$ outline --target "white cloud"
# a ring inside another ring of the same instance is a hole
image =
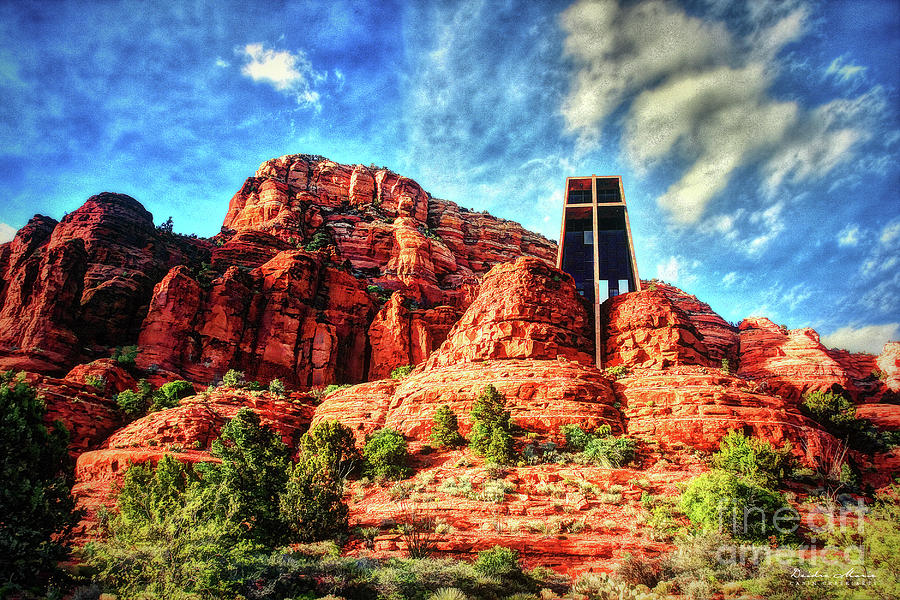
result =
[[[692,271],[701,265],[696,259],[690,261],[680,256],[670,256],[665,262],[656,264],[656,277],[661,280],[671,284],[677,284],[683,288],[697,282],[697,275]]]
[[[16,233],[16,229],[4,222],[0,222],[0,243],[4,243],[12,240]]]
[[[226,68],[230,66],[230,63],[219,57],[220,58],[217,58],[214,65],[220,68]]]
[[[302,50],[292,53],[286,50],[266,49],[262,43],[252,43],[240,48],[235,52],[245,61],[240,72],[256,82],[268,84],[278,91],[293,96],[299,105],[320,108],[320,94],[313,89],[313,85],[325,81],[326,75],[313,70],[312,65]]]
[[[721,283],[726,287],[730,287],[738,280],[738,275],[736,271],[731,271],[722,277]]]
[[[886,342],[900,340],[900,323],[895,322],[878,325],[846,326],[839,329],[830,334],[821,336],[822,343],[828,347],[845,349],[854,352],[864,352],[872,354],[880,354]]]
[[[884,110],[883,92],[877,88],[854,99],[835,100],[809,111],[793,101],[777,100],[772,94],[772,81],[789,60],[778,57],[780,49],[804,36],[811,16],[805,4],[797,1],[730,3],[708,0],[712,12],[740,24],[730,31],[721,20],[698,20],[673,2],[650,0],[621,6],[616,0],[579,0],[562,14],[561,24],[566,34],[564,49],[576,67],[570,79],[570,90],[561,107],[568,133],[576,134],[581,148],[596,148],[603,129],[614,115],[623,114],[622,144],[628,161],[638,173],[657,168],[677,169],[680,175],[656,201],[676,224],[704,227],[701,218],[711,202],[721,196],[740,168],[755,167],[765,175],[766,200],[771,201],[783,185],[819,179],[855,157],[861,143],[871,138],[871,116]],[[834,71],[846,77],[859,77],[855,66],[838,61]],[[777,232],[768,231],[751,241],[751,252],[763,247]]]
[[[895,242],[900,235],[900,220],[894,220],[883,228],[879,241],[881,245],[888,246],[895,244]]]
[[[843,55],[834,59],[827,68],[824,74],[824,78],[831,78],[840,83],[846,83],[859,77],[865,73],[866,67],[852,64],[845,62],[845,57]]]
[[[838,244],[843,247],[851,246],[858,246],[860,239],[860,230],[858,225],[854,224],[845,227],[838,235]]]

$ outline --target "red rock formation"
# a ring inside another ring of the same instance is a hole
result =
[[[316,421],[334,417],[366,433],[384,425],[397,429],[409,437],[426,440],[430,433],[433,414],[441,404],[448,404],[458,415],[462,432],[470,429],[469,415],[474,401],[488,383],[504,394],[515,422],[528,430],[555,435],[562,424],[579,423],[591,428],[607,422],[617,431],[624,429],[609,382],[592,365],[589,317],[569,277],[534,258],[524,258],[496,267],[485,276],[477,296],[440,348],[397,387],[396,381],[368,384],[333,393],[316,410]],[[387,321],[391,312],[400,312],[398,295],[384,313]]]
[[[602,304],[604,350],[603,357],[605,367],[623,365],[629,368],[652,368],[659,369],[680,365],[720,366],[720,360],[715,359],[723,350],[722,344],[717,340],[715,351],[711,351],[704,343],[703,337],[688,315],[679,305],[685,303],[683,298],[676,300],[678,296],[674,291],[653,290],[648,288],[641,291],[615,296]],[[713,322],[707,315],[698,309],[698,313]],[[707,330],[719,331],[706,325]]]
[[[877,358],[876,363],[877,367],[885,376],[884,383],[887,388],[894,392],[900,392],[900,342],[895,341],[885,344],[882,352]]]
[[[717,450],[721,439],[732,429],[742,430],[747,434],[772,441],[777,446],[791,440],[795,450],[809,464],[823,454],[822,449],[839,443],[816,423],[802,414],[795,404],[778,396],[762,393],[759,385],[719,371],[696,367],[681,367],[655,372],[651,371],[619,380],[616,384],[616,395],[622,398],[628,434],[657,441],[662,449],[677,447],[689,447],[707,451]]]
[[[125,390],[134,389],[137,383],[133,376],[113,359],[99,359],[90,363],[82,364],[75,367],[65,376],[65,380],[86,384],[92,381],[97,384],[91,387],[103,386],[97,391],[106,396],[110,396]]]
[[[387,377],[395,367],[422,363],[446,338],[448,333],[460,316],[458,311],[448,306],[442,306],[429,310],[416,309],[408,307],[409,302],[398,293],[394,293],[377,314],[369,327],[368,336],[371,352],[371,363],[368,376],[375,379]]]
[[[224,389],[217,389],[211,392],[182,399],[177,407],[152,413],[131,423],[117,431],[105,441],[104,446],[110,449],[179,447],[183,449],[208,450],[213,441],[219,437],[222,427],[245,406],[259,413],[262,424],[270,426],[281,435],[284,442],[294,449],[300,437],[306,431],[313,416],[311,399],[304,403],[276,398],[267,392],[252,392]]]
[[[682,310],[700,335],[709,358],[717,364],[721,364],[722,359],[728,359],[730,369],[737,370],[739,355],[739,339],[738,329],[730,324],[711,309],[709,305],[700,301],[695,297],[673,286],[658,282],[644,282],[645,288],[654,287],[668,297],[676,306]]]
[[[568,424],[579,424],[588,429],[594,429],[602,424],[609,424],[616,433],[624,430],[620,412],[614,407],[616,400],[608,380],[597,369],[565,360],[506,359],[454,364],[416,371],[397,388],[388,408],[384,425],[400,431],[412,438],[427,440],[430,434],[434,412],[443,404],[447,404],[457,414],[461,432],[466,433],[471,429],[470,413],[475,399],[489,383],[506,397],[506,405],[516,424],[526,430],[556,436],[560,426]]]
[[[426,368],[430,370],[463,362],[474,362],[495,359],[555,359],[559,357],[589,365],[593,365],[593,329],[587,310],[568,275],[549,266],[541,260],[524,257],[514,262],[498,265],[484,277],[477,297],[450,332],[447,339],[427,361]]]
[[[82,382],[69,379],[57,379],[26,372],[26,381],[36,389],[39,396],[43,398],[46,406],[46,421],[48,425],[53,425],[55,421],[60,421],[70,433],[69,452],[74,457],[89,449],[97,447],[109,435],[124,423],[121,412],[112,400],[98,391],[95,387]]]
[[[339,421],[353,430],[357,438],[357,443],[360,447],[365,443],[365,436],[385,426],[386,417],[399,381],[388,379],[361,384],[338,390],[328,395],[316,409],[310,427],[314,427],[319,423],[325,421]]]
[[[788,331],[766,318],[747,318],[740,325],[741,354],[739,374],[765,384],[769,391],[797,401],[807,391],[824,390],[846,391],[856,398],[859,390],[843,366],[829,354],[829,350],[820,343],[818,334],[814,330],[807,328]]]
[[[110,346],[130,344],[136,339],[151,289],[171,266],[202,254],[202,242],[159,233],[153,226],[152,217],[137,201],[125,195],[105,193],[90,197],[81,208],[67,215],[60,223],[38,215],[0,250],[0,280],[0,368],[32,368],[59,375],[84,358],[106,353]]]
[[[366,329],[375,310],[373,302],[360,281],[348,273],[326,266],[322,255],[301,250],[283,250],[249,272],[231,266],[205,290],[183,266],[173,269],[156,287],[139,341],[142,351],[138,358],[140,366],[156,364],[166,369],[186,373],[193,381],[214,381],[231,368],[242,370],[249,379],[269,380],[277,377],[294,384],[313,386],[339,381],[360,381],[366,374]]]

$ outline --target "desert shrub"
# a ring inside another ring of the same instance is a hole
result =
[[[107,381],[103,376],[99,376],[91,374],[84,375],[84,382],[94,388],[97,392],[102,394],[105,390],[107,385]]]
[[[148,407],[146,399],[136,392],[131,390],[124,390],[116,395],[115,399],[118,406],[128,417],[133,419],[142,416],[146,413]]]
[[[586,446],[583,453],[586,459],[592,463],[608,467],[618,467],[628,463],[634,458],[636,450],[636,440],[624,436],[620,437],[610,436],[606,437],[594,437]]]
[[[289,476],[289,453],[280,436],[269,427],[261,424],[259,415],[248,408],[242,408],[223,428],[219,438],[211,446],[212,454],[222,460],[220,464],[207,467],[206,480],[217,488],[217,511],[245,527],[245,538],[262,544],[275,545],[286,542],[289,535],[279,508],[281,496],[286,487]]]
[[[320,401],[332,393],[339,390],[351,387],[351,384],[329,384],[328,386],[319,389],[315,389],[311,391],[312,395],[318,400]]]
[[[139,353],[139,348],[135,344],[130,346],[120,347],[116,347],[113,352],[111,357],[117,361],[117,363],[125,367],[134,367],[136,358]]]
[[[506,499],[506,495],[516,489],[515,484],[504,479],[490,479],[483,483],[482,491],[475,496],[477,500],[498,504],[502,504]]]
[[[397,379],[397,380],[406,378],[411,373],[414,368],[414,365],[405,365],[403,366],[399,366],[393,369],[390,375],[392,379]]]
[[[408,450],[407,443],[403,435],[396,431],[385,427],[367,436],[365,447],[363,452],[365,461],[364,471],[366,476],[378,478],[400,479],[409,475],[411,471],[407,464],[408,456]]]
[[[159,463],[155,469],[141,466],[131,467],[127,472],[118,496],[119,513],[109,521],[107,537],[87,546],[84,551],[85,561],[96,570],[98,580],[107,587],[125,597],[185,598],[190,597],[234,597],[241,584],[235,580],[235,570],[248,561],[258,549],[241,538],[240,526],[232,519],[225,518],[213,511],[216,489],[204,485],[192,468],[167,455]]]
[[[457,588],[448,588],[441,588],[437,590],[432,594],[428,596],[428,600],[468,600],[468,596],[461,590]]]
[[[293,535],[289,537],[295,541],[308,542],[334,538],[348,531],[348,507],[343,498],[343,479],[338,477],[333,468],[333,463],[326,456],[304,451],[290,470],[286,486],[280,497],[280,516]]]
[[[309,252],[317,251],[326,247],[331,243],[330,238],[326,230],[321,229],[315,233],[311,239],[305,246],[305,250]]]
[[[616,379],[620,379],[628,375],[629,371],[628,367],[625,365],[617,365],[608,368],[604,371],[609,375]]]
[[[797,526],[798,517],[781,494],[762,487],[755,483],[726,471],[714,470],[699,476],[691,481],[681,497],[680,507],[692,522],[706,529],[722,529],[727,527],[735,538],[748,541],[764,541],[773,536],[780,540],[788,540]]]
[[[442,405],[436,411],[433,418],[433,424],[430,436],[431,441],[436,445],[440,447],[452,447],[461,445],[466,442],[459,432],[457,416],[448,405]]]
[[[279,379],[274,379],[269,382],[268,389],[269,392],[279,397],[283,397],[286,393],[286,389],[284,383]]]
[[[174,380],[163,385],[152,395],[152,403],[149,410],[151,412],[155,412],[177,406],[181,399],[193,395],[195,391],[193,386],[190,382],[183,380]]]
[[[886,437],[880,434],[869,420],[856,418],[856,406],[842,395],[831,392],[815,391],[804,394],[803,399],[803,406],[810,416],[821,424],[831,433],[840,438],[845,439],[851,448],[868,452],[886,449],[890,442]]]
[[[236,389],[244,387],[246,384],[244,373],[235,369],[229,369],[223,377],[222,385],[225,387]]]
[[[639,557],[629,554],[628,553],[616,570],[617,577],[630,584],[635,585],[644,585],[650,588],[655,587],[663,577],[663,568],[660,559],[651,559],[643,556]]]
[[[776,487],[791,469],[792,465],[791,445],[788,441],[781,449],[775,450],[770,442],[756,438],[748,437],[738,430],[733,430],[726,435],[721,442],[719,451],[712,456],[712,465],[716,468],[745,476],[765,487]]]
[[[360,454],[355,445],[355,437],[351,429],[337,421],[322,421],[314,426],[301,437],[299,447],[301,456],[305,454],[320,456],[331,473],[332,479],[343,480],[353,472],[361,460]]]
[[[872,585],[879,598],[900,598],[900,563],[897,559],[897,554],[900,547],[900,486],[894,485],[877,496],[875,505],[868,516],[868,521],[862,530],[861,543],[864,549],[865,565],[866,571],[874,575]]]
[[[871,373],[872,377],[873,377],[879,380],[883,381],[887,379],[887,374],[885,371],[878,369],[874,369]]]
[[[512,426],[510,413],[505,408],[505,397],[492,385],[488,385],[477,398],[473,405],[471,413],[473,424],[470,440],[470,446],[475,453],[499,464],[507,464],[513,460],[513,441],[511,435]]]
[[[730,366],[730,362],[728,358],[722,358],[721,361],[721,370],[726,373],[726,374],[731,372]]]
[[[518,561],[518,552],[513,549],[497,545],[487,550],[480,551],[474,565],[475,570],[489,577],[506,578],[516,578],[521,577],[523,573]]]
[[[65,557],[69,533],[80,516],[70,492],[73,481],[72,465],[67,449],[69,434],[58,420],[50,430],[45,424],[46,405],[23,379],[7,371],[0,376],[0,513],[0,596],[37,588],[51,580],[60,578],[57,563]]]
[[[560,432],[565,437],[567,447],[577,451],[581,451],[581,461],[609,467],[616,467],[626,464],[634,458],[637,445],[636,440],[624,436],[616,437],[611,435],[611,427],[607,424],[603,424],[593,433],[586,432],[578,425],[571,424],[560,427]]]

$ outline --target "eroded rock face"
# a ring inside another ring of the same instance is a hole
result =
[[[877,357],[876,362],[877,368],[884,373],[884,383],[887,388],[896,393],[900,393],[900,342],[890,342],[885,345],[881,354]]]
[[[765,384],[771,392],[796,400],[809,391],[846,391],[855,397],[859,391],[852,378],[840,363],[831,356],[827,348],[822,345],[816,332],[810,328],[788,330],[765,318],[747,318],[740,325],[741,353],[739,374]]]
[[[431,370],[464,362],[475,362],[496,359],[551,359],[562,358],[588,365],[593,365],[593,334],[592,323],[587,310],[568,275],[549,266],[541,260],[525,257],[497,266],[484,277],[477,297],[450,332],[447,339],[426,363],[426,369]]]
[[[703,344],[707,351],[708,358],[719,366],[724,358],[729,361],[730,369],[736,370],[738,366],[740,339],[737,327],[731,325],[711,309],[709,305],[673,286],[657,282],[655,283],[645,283],[645,285],[654,286],[665,295],[677,306],[681,309],[702,337]]]
[[[769,440],[778,446],[790,441],[798,455],[811,465],[824,454],[823,450],[837,445],[838,441],[800,411],[795,402],[764,392],[759,384],[717,370],[698,367],[681,367],[658,371],[648,371],[616,382],[616,394],[621,397],[629,434],[658,442],[661,449],[687,447],[708,451],[717,451],[721,439],[731,430],[741,430],[746,434]]]
[[[0,250],[0,304],[0,368],[26,368],[61,375],[77,362],[106,352],[110,346],[125,345],[135,342],[152,288],[173,265],[202,256],[206,246],[200,241],[164,235],[155,229],[151,215],[133,198],[120,194],[103,193],[91,197],[77,210],[69,214],[58,223],[46,217],[37,216]]]
[[[719,366],[721,362],[713,357],[723,352],[721,344],[717,343],[714,353],[704,344],[704,338],[692,321],[691,316],[683,310],[679,304],[686,304],[683,300],[676,302],[673,298],[679,296],[673,291],[653,290],[649,289],[616,296],[604,302],[601,309],[604,329],[604,367],[623,365],[630,369],[639,368],[661,369],[673,366],[688,365]]]

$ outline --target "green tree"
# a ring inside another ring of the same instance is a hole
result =
[[[219,514],[227,515],[245,528],[245,538],[267,545],[277,545],[285,542],[288,536],[279,508],[280,498],[288,481],[289,451],[278,435],[270,427],[262,425],[258,414],[248,408],[242,408],[224,427],[219,438],[211,446],[212,454],[222,460],[220,464],[207,467],[204,476],[210,484],[217,487],[217,510]]]
[[[408,450],[407,443],[403,435],[396,431],[388,428],[384,428],[370,434],[367,438],[364,449],[365,467],[365,472],[367,476],[378,478],[401,479],[409,475],[411,470],[407,464],[408,456]]]
[[[191,466],[183,464],[170,455],[165,455],[155,468],[141,465],[131,467],[126,474],[117,497],[119,512],[109,521],[107,537],[85,547],[85,561],[97,570],[97,579],[125,597],[183,598],[190,597],[213,598],[234,597],[240,588],[240,568],[261,548],[243,539],[241,525],[227,514],[220,514],[215,510],[217,490],[202,480]]]
[[[361,460],[360,454],[355,444],[355,437],[351,429],[337,421],[322,421],[317,424],[301,437],[299,447],[300,455],[311,455],[321,457],[331,472],[334,479],[341,481],[351,474]]]
[[[470,446],[475,453],[501,464],[508,462],[512,459],[511,417],[509,412],[505,408],[505,397],[492,385],[488,385],[474,402],[471,414],[473,426],[470,438]]]
[[[163,385],[152,395],[153,401],[150,407],[150,412],[155,412],[177,406],[181,399],[193,395],[195,392],[193,385],[189,382],[184,380],[174,380]]]
[[[226,387],[236,389],[244,387],[246,384],[244,373],[235,369],[229,369],[223,377],[222,385]]]
[[[405,365],[403,366],[398,366],[392,370],[390,375],[392,379],[403,379],[410,375],[414,368],[414,365]]]
[[[720,470],[713,470],[697,477],[690,482],[680,499],[680,507],[692,522],[706,529],[728,529],[736,539],[751,541],[764,541],[773,535],[780,540],[790,540],[798,522],[798,515],[789,506],[782,495],[732,473]]]
[[[769,441],[756,438],[748,437],[738,430],[733,430],[727,434],[720,444],[720,450],[712,456],[713,467],[744,476],[765,487],[774,487],[783,479],[790,470],[792,462],[790,441],[779,450],[775,450]]]
[[[433,417],[433,424],[430,436],[431,441],[438,446],[450,447],[459,446],[466,442],[459,432],[458,421],[456,414],[452,411],[448,405],[443,405],[438,408]]]
[[[280,498],[280,514],[290,531],[292,540],[306,542],[332,539],[348,530],[348,507],[343,498],[343,479],[339,478],[333,469],[333,465],[326,457],[312,453],[302,453],[297,463],[291,468],[285,491]]]
[[[67,448],[69,436],[67,431],[58,420],[50,430],[45,424],[45,404],[22,377],[14,377],[11,371],[0,375],[0,492],[0,597],[17,590],[32,589],[58,576],[57,562],[65,556],[69,532],[80,517],[70,492],[73,481],[72,467]]]
[[[269,392],[279,397],[283,397],[286,393],[286,389],[282,381],[278,379],[274,379],[269,382],[268,389]]]

